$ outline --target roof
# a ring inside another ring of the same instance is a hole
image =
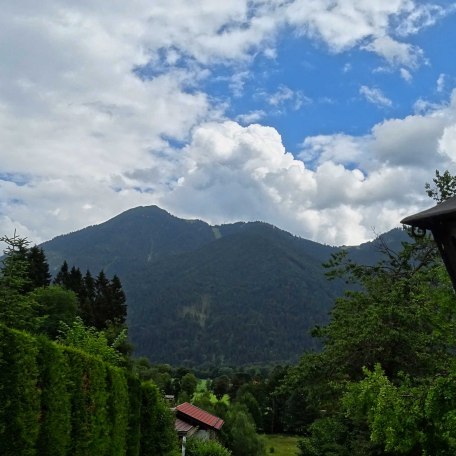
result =
[[[222,419],[203,410],[187,402],[181,404],[176,407],[176,411],[181,413],[197,421],[215,429],[220,430],[224,422]]]
[[[175,430],[179,433],[186,434],[191,430],[195,428],[194,426],[181,420],[178,418],[176,418],[175,423]]]
[[[405,218],[400,222],[409,225],[416,226],[423,229],[430,229],[434,220],[438,219],[442,220],[443,219],[455,218],[456,214],[456,196],[447,199],[446,201],[442,202],[431,208]]]

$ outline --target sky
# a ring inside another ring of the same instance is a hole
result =
[[[0,234],[10,236],[15,232],[35,243],[102,222],[130,208],[155,204],[179,217],[219,224],[240,221],[265,221],[304,238],[332,245],[357,245],[395,227],[402,218],[433,205],[423,189],[426,182],[432,182],[436,170],[456,172],[456,2],[439,0],[140,0],[123,1],[4,0],[0,17]]]

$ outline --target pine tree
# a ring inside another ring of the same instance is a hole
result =
[[[26,256],[28,263],[29,274],[30,284],[30,291],[36,288],[45,287],[49,286],[51,279],[51,275],[49,272],[49,266],[46,259],[43,249],[38,247],[36,245],[27,250]]]
[[[34,330],[38,327],[38,322],[36,310],[36,304],[30,297],[25,294],[30,285],[30,281],[28,271],[27,251],[28,241],[24,238],[17,237],[15,232],[14,237],[3,236],[0,241],[6,243],[7,247],[4,251],[3,266],[0,272],[0,321],[8,326],[20,329]]]
[[[83,277],[79,269],[73,266],[70,271],[66,260],[55,278],[54,283],[74,292],[78,295],[79,305],[79,313],[84,323],[88,326],[92,326],[98,329],[105,329],[109,326],[114,326],[122,329],[126,321],[127,312],[126,297],[119,278],[115,275],[110,281],[102,269],[95,280],[88,269],[84,277]]]
[[[107,321],[111,321],[110,318],[111,317],[110,310],[110,292],[109,287],[110,283],[102,269],[95,280],[95,296],[93,308],[93,320],[94,326],[98,329],[102,329],[106,327]]]
[[[54,280],[54,284],[59,285],[65,288],[70,289],[69,286],[69,271],[67,262],[65,260],[56,276]]]
[[[117,275],[114,275],[109,286],[110,292],[110,298],[111,302],[110,309],[110,318],[107,318],[117,325],[122,325],[126,323],[127,312],[126,297],[121,284],[120,280]]]
[[[80,269],[73,266],[70,271],[69,276],[69,281],[68,288],[73,291],[77,294],[79,298],[84,295],[84,287],[83,278]]]
[[[85,275],[83,279],[83,284],[80,296],[79,297],[80,304],[79,305],[79,313],[85,325],[90,326],[94,326],[94,313],[95,287],[95,282],[89,270],[87,270]]]

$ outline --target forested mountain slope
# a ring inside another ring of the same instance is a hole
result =
[[[272,363],[294,361],[306,349],[318,348],[310,335],[313,326],[327,321],[328,313],[336,297],[342,293],[343,284],[326,280],[321,264],[339,249],[299,238],[265,223],[257,222],[211,226],[203,222],[180,219],[155,206],[134,208],[102,224],[59,237],[42,244],[54,273],[65,259],[83,270],[87,269],[119,275],[127,295],[129,332],[137,353],[149,356],[152,361],[191,365]],[[356,258],[372,262],[376,256],[374,243],[348,248]],[[399,229],[388,234],[388,242],[395,244],[403,235]]]

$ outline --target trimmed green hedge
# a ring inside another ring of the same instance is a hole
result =
[[[62,351],[53,343],[44,337],[38,338],[39,346],[39,350],[37,358],[37,363],[39,367],[39,372],[38,387],[41,391],[40,428],[36,446],[38,455],[57,456],[65,456],[68,452],[70,443],[71,423],[70,394],[68,390],[69,372],[67,361]]]
[[[140,448],[141,417],[141,384],[140,380],[130,375],[127,378],[127,382],[129,394],[129,406],[128,423],[126,445],[127,449],[126,456],[139,456]]]
[[[141,385],[141,421],[140,456],[163,456],[174,455],[177,447],[177,435],[174,430],[174,417],[162,398],[157,386],[150,382],[146,382]]]
[[[0,326],[0,455],[5,456],[36,456],[36,443],[40,427],[40,390],[38,386],[38,378],[39,374],[37,365],[38,345],[36,340],[24,332],[13,330]]]
[[[110,446],[108,452],[109,456],[121,456],[126,454],[127,444],[127,434],[129,414],[129,400],[127,379],[123,371],[118,368],[112,368],[108,370],[108,389],[110,393],[108,415],[110,419]]]
[[[104,456],[137,456],[142,455],[167,456],[175,453],[177,441],[173,417],[162,399],[156,386],[150,383],[142,385],[137,378],[132,377],[124,370],[105,363],[97,358],[75,349],[62,346],[43,337],[34,337],[24,332],[10,329],[0,324],[0,456],[85,456],[89,455]]]

